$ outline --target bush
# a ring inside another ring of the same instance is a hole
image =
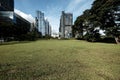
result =
[[[100,40],[102,41],[99,42],[110,43],[116,43],[115,39],[112,37],[106,37]]]
[[[84,37],[84,39],[90,42],[97,42],[101,40],[100,34],[97,32],[90,32],[92,33],[87,33]]]

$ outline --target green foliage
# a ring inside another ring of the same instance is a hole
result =
[[[92,37],[94,39],[98,39],[99,41],[100,36],[96,38],[93,33],[94,33],[95,29],[98,27],[103,30],[105,30],[106,36],[119,37],[120,35],[120,25],[118,25],[115,21],[115,14],[114,12],[118,10],[118,6],[120,6],[120,0],[95,0],[92,5],[92,8],[89,10],[84,11],[84,13],[76,19],[75,23],[74,24],[74,28],[73,26],[74,32],[74,34],[76,34],[75,32],[78,31],[81,35],[83,32],[87,32],[88,33],[84,36],[88,38],[86,39],[90,39],[90,42],[91,40],[90,38]]]
[[[100,41],[100,35],[98,31],[96,31],[98,30],[87,33],[84,37],[85,40],[92,42],[94,42],[98,41],[96,42]]]
[[[91,11],[92,15],[96,14],[98,16],[95,16],[97,20],[98,23],[99,21],[100,25],[101,23],[100,28],[106,30],[106,35],[110,35],[114,37],[116,36],[115,33],[119,34],[120,35],[118,31],[117,30],[120,30],[118,28],[120,27],[115,25],[117,25],[115,22],[114,16],[114,12],[117,11],[118,6],[120,6],[120,1],[118,0],[95,0],[91,9]],[[115,30],[116,30],[118,32],[115,32]]]
[[[74,36],[77,34],[79,34],[80,37],[83,37],[83,32],[85,28],[86,30],[87,26],[85,23],[85,22],[88,18],[89,14],[90,16],[89,10],[85,10],[87,11],[84,11],[84,14],[80,16],[78,16],[75,22],[73,28],[72,26]]]
[[[44,37],[44,39],[50,39],[51,37],[51,36],[46,34]]]

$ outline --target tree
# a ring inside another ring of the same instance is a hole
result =
[[[91,9],[92,15],[96,14],[97,16],[96,15],[97,22],[101,23],[100,28],[104,30],[105,30],[106,34],[106,36],[110,36],[115,38],[116,42],[116,43],[120,43],[118,41],[120,34],[120,30],[119,32],[120,28],[120,25],[117,25],[115,21],[115,11],[118,11],[119,8],[117,7],[120,6],[120,0],[95,0]],[[103,6],[100,6],[101,5]]]
[[[95,0],[92,5],[92,8],[89,10],[84,11],[84,13],[76,19],[74,27],[77,30],[75,31],[79,31],[79,33],[81,32],[82,34],[82,30],[86,30],[86,36],[88,36],[88,39],[86,40],[91,39],[89,40],[97,38],[96,39],[97,41],[98,37],[95,37],[94,34],[97,34],[97,36],[99,31],[96,31],[96,27],[97,28],[104,30],[105,30],[106,35],[107,37],[109,36],[114,37],[117,43],[119,43],[120,31],[120,22],[119,24],[117,23],[116,22],[115,18],[120,21],[120,12],[117,16],[115,13],[116,11],[120,11],[120,0]]]
[[[74,36],[75,34],[78,35],[79,38],[82,39],[83,39],[84,34],[83,36],[83,34],[86,30],[88,26],[86,22],[88,22],[88,18],[90,14],[89,12],[89,8],[88,10],[85,10],[83,15],[82,15],[78,17],[77,18],[74,24],[73,29],[74,33],[73,31]]]

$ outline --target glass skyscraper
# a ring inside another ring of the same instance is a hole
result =
[[[36,20],[38,31],[42,33],[43,36],[45,36],[45,24],[44,13],[40,12],[42,11],[37,11],[37,15],[36,19],[37,21]]]
[[[40,11],[37,11],[36,24],[36,28],[37,26],[38,31],[42,33],[42,37],[43,36],[49,35],[50,37],[51,33],[51,27],[48,20],[45,20],[44,15],[44,13]]]
[[[48,20],[46,18],[45,23],[45,35],[47,35],[51,36],[51,27]]]

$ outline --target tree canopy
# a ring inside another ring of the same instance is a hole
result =
[[[116,13],[118,14],[114,13],[118,11],[120,12],[120,0],[95,0],[92,5],[91,9],[83,11],[85,12],[77,18],[74,24],[73,30],[75,31],[73,32],[77,32],[78,30],[79,34],[82,34],[82,37],[87,40],[94,41],[96,41],[100,39],[101,38],[96,37],[96,35],[100,37],[99,30],[105,30],[106,37],[110,37],[119,38],[120,34],[120,23],[116,23],[116,21],[118,21],[116,20],[120,21],[120,13]],[[87,34],[83,35],[84,31]],[[117,18],[117,20],[115,19]]]

